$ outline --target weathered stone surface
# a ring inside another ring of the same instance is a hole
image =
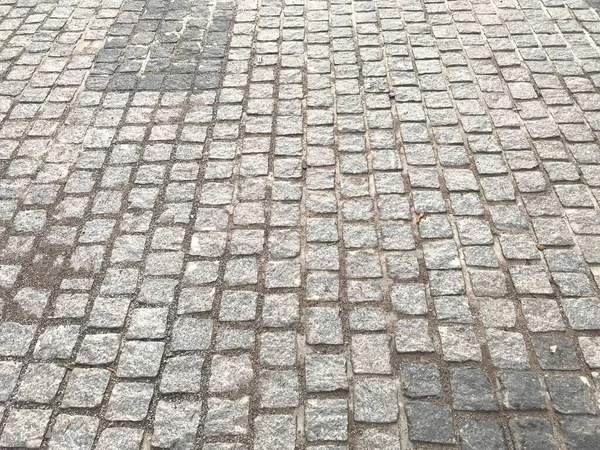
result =
[[[594,5],[579,0],[455,2],[337,0],[333,2],[288,0],[72,1],[10,0],[0,6],[0,445],[4,448],[234,450],[264,449],[371,450],[449,446],[466,450],[535,449],[597,450],[600,301],[600,145],[600,17]]]

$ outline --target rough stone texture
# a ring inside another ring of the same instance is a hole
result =
[[[294,449],[327,450],[456,447],[472,450],[600,449],[597,421],[600,312],[600,19],[597,0],[461,0],[176,0],[8,0],[1,5],[0,44],[0,448],[107,449],[154,448],[220,450]]]

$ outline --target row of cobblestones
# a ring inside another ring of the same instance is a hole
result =
[[[584,0],[102,0],[4,0],[0,12],[0,447],[49,449],[360,450],[456,449],[471,450],[597,450],[600,446],[599,394],[600,344],[600,196],[600,16]]]

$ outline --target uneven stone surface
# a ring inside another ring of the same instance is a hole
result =
[[[370,0],[4,0],[0,10],[0,447],[69,450],[295,450],[427,450],[600,450],[599,374],[600,364],[600,19],[597,0]]]

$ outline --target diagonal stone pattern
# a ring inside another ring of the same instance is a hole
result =
[[[600,15],[584,0],[48,0],[5,0],[0,9],[0,448],[37,448],[55,450],[252,450],[425,450],[597,450],[600,446],[599,392],[600,346]]]

